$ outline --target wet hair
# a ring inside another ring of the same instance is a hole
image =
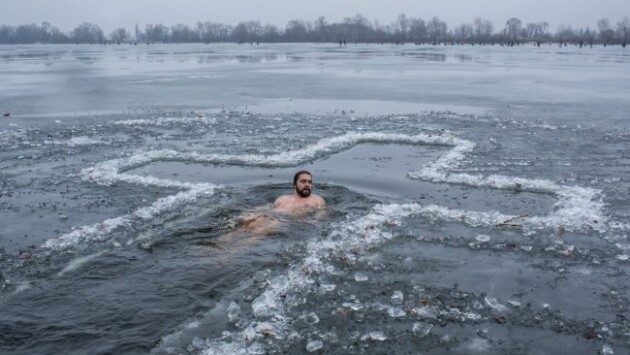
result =
[[[308,174],[312,179],[312,175],[309,171],[305,170],[300,170],[302,171],[298,171],[294,176],[293,183],[294,186],[297,185],[297,181],[298,181],[300,175],[304,174]]]

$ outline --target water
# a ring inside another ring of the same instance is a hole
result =
[[[4,353],[119,353],[196,354],[289,352],[471,354],[628,352],[630,337],[628,287],[630,176],[628,101],[629,53],[621,48],[541,48],[299,45],[227,45],[93,46],[0,46],[0,110],[11,114],[0,121],[0,310],[0,351]],[[235,230],[237,215],[289,192],[293,172],[304,167],[314,172],[315,191],[327,200],[329,212],[323,221],[289,219],[269,237],[253,237]]]

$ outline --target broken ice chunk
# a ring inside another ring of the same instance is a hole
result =
[[[484,300],[487,305],[492,308],[500,312],[503,312],[507,310],[507,307],[506,307],[502,304],[498,302],[496,298],[493,298],[485,297]]]
[[[404,297],[403,293],[401,291],[395,290],[397,291],[394,291],[392,296],[391,297],[392,303],[395,304],[401,304],[403,303]]]
[[[415,322],[413,326],[413,333],[417,336],[421,338],[426,337],[431,331],[433,327],[433,325],[429,323],[421,322]]]
[[[228,307],[227,310],[227,315],[230,322],[234,322],[238,320],[240,317],[241,313],[241,309],[239,305],[234,302],[231,302]]]
[[[372,331],[362,336],[361,339],[363,341],[383,341],[387,340],[387,336],[381,331]]]
[[[358,282],[363,282],[368,280],[368,279],[367,275],[360,273],[356,273],[355,276],[355,280]]]
[[[482,242],[481,243],[490,241],[490,237],[487,235],[480,234],[475,238],[478,242]]]
[[[313,352],[319,350],[323,347],[323,342],[320,340],[315,340],[308,342],[306,346],[306,350],[309,352]]]

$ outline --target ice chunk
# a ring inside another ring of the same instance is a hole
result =
[[[289,287],[289,278],[284,275],[271,279],[267,290],[263,294],[256,298],[252,304],[252,308],[256,317],[271,316],[283,313],[284,309],[281,299],[285,295]]]
[[[626,243],[616,243],[615,246],[620,249],[623,250],[630,250],[630,244]]]
[[[361,339],[363,341],[383,341],[387,340],[387,336],[381,331],[372,331],[362,336]]]
[[[502,304],[498,302],[496,298],[493,298],[485,297],[484,300],[487,305],[492,308],[500,312],[502,312],[507,311],[507,307]]]
[[[240,318],[241,314],[241,309],[239,305],[234,302],[231,302],[228,307],[227,310],[227,315],[230,322],[235,322]]]
[[[438,313],[438,311],[435,307],[429,306],[424,306],[420,307],[415,307],[412,309],[412,313],[416,314],[422,317],[429,318],[436,318]]]
[[[206,345],[205,341],[200,338],[196,336],[192,339],[192,345],[194,348],[199,350],[204,348]]]
[[[514,307],[519,307],[521,306],[521,302],[514,300],[508,300],[507,303],[508,303]]]
[[[465,314],[464,312],[462,316],[466,319],[473,320],[479,320],[483,317],[482,316],[476,313],[470,312],[466,312]]]
[[[392,303],[395,304],[401,304],[403,303],[404,297],[403,293],[401,291],[395,290],[397,291],[394,291],[392,296],[391,297]]]
[[[322,284],[320,287],[320,289],[324,292],[328,292],[333,291],[336,287],[336,285],[334,284]]]
[[[309,324],[313,325],[319,323],[320,319],[319,318],[314,312],[311,312],[303,316],[304,320]]]
[[[320,340],[315,340],[308,342],[306,346],[306,350],[309,352],[313,352],[319,350],[323,347],[323,342]]]
[[[606,344],[604,344],[602,348],[601,353],[603,355],[614,355],[614,351],[610,345]]]
[[[486,242],[490,241],[490,237],[487,235],[479,234],[475,239],[479,242]]]
[[[368,276],[362,273],[356,273],[355,276],[355,280],[358,282],[363,282],[368,280]]]
[[[363,307],[363,305],[358,302],[351,303],[349,302],[345,302],[341,305],[344,307],[349,308],[354,311],[357,311],[362,309]]]
[[[389,316],[391,317],[398,318],[403,317],[407,314],[406,313],[403,309],[396,307],[388,307],[388,309],[387,311]]]
[[[302,339],[302,337],[298,332],[294,331],[288,335],[287,340],[290,342],[294,342],[298,341]]]
[[[413,333],[417,336],[421,338],[426,337],[431,331],[433,327],[433,325],[429,323],[421,322],[415,322],[413,326]]]

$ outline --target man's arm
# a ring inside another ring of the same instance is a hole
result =
[[[322,220],[328,216],[328,212],[326,208],[326,203],[324,199],[319,196],[317,196],[317,201],[316,205],[317,211],[315,214],[314,219],[318,221]]]
[[[286,196],[282,196],[276,199],[272,206],[274,209],[279,207],[286,203],[286,202],[289,197],[289,196],[284,195]]]
[[[326,203],[324,199],[322,197],[318,196],[317,197],[317,208],[320,209],[325,209],[326,207]]]

